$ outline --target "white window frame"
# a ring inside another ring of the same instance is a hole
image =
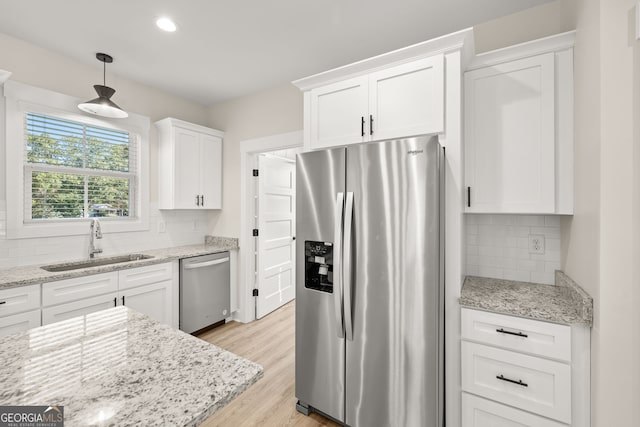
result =
[[[104,233],[140,231],[149,229],[149,139],[150,119],[144,116],[130,113],[127,119],[107,119],[91,116],[78,110],[77,105],[81,100],[70,96],[13,81],[6,81],[4,85],[5,109],[5,118],[6,174],[5,178],[7,206],[7,238],[12,239],[78,235],[87,234],[90,218],[66,219],[62,221],[26,221],[24,214],[25,205],[24,200],[25,195],[24,186],[25,174],[24,147],[26,139],[24,121],[26,112],[39,113],[97,126],[127,131],[138,138],[138,152],[136,169],[138,173],[137,192],[134,202],[135,217],[119,219],[115,221],[104,221],[101,226]]]

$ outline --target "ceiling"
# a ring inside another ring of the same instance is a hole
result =
[[[38,45],[100,68],[101,64],[95,58],[95,52],[104,52],[114,56],[114,63],[107,67],[107,85],[111,73],[152,86],[206,105],[258,91],[468,27],[550,1],[544,0],[149,0],[0,0],[0,32]],[[155,21],[159,16],[170,16],[179,27],[175,33],[165,33],[156,28]]]

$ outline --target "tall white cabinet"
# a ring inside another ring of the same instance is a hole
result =
[[[159,188],[159,209],[221,209],[222,195],[222,142],[224,133],[220,131],[173,118],[166,118],[155,123],[158,130],[159,152],[158,156],[159,160],[158,176]]]
[[[466,212],[489,213],[573,214],[573,52],[574,33],[572,32],[479,55],[475,58],[465,76],[465,156]]]

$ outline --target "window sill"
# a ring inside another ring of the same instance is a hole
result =
[[[86,218],[77,220],[54,223],[31,223],[21,224],[13,227],[8,224],[6,236],[9,239],[38,238],[47,237],[75,236],[89,234],[89,224],[92,218]],[[124,232],[145,231],[149,230],[149,223],[148,218],[140,218],[136,219],[116,221],[102,220],[101,223],[102,232],[106,234]]]

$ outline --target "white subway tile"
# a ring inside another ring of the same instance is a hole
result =
[[[493,224],[498,225],[515,225],[516,221],[516,219],[514,215],[492,215],[491,218]]]
[[[561,265],[559,262],[551,261],[546,261],[545,264],[545,272],[554,272],[561,269]]]
[[[545,224],[544,225],[548,227],[560,227],[561,225],[561,218],[560,216],[552,215],[548,215],[544,217],[545,221],[544,220]]]
[[[466,237],[466,241],[467,245],[477,245],[478,243],[478,236],[476,235],[467,235]]]
[[[537,272],[531,272],[531,282],[536,283],[544,284],[548,284],[550,285],[554,284],[555,278],[555,273],[543,272],[535,271]]]
[[[505,269],[503,272],[503,278],[507,280],[513,280],[520,281],[529,282],[531,278],[530,274],[532,274],[528,271],[518,270],[511,270]]]
[[[539,234],[543,235],[547,238],[555,238],[559,239],[560,237],[560,228],[558,227],[532,227],[531,229],[531,233],[529,234]]]
[[[524,248],[528,249],[529,245],[528,237],[519,237],[517,240],[517,247],[520,248]]]
[[[478,246],[468,245],[466,247],[466,254],[469,255],[478,255],[479,253],[479,248]]]
[[[466,274],[469,275],[476,276],[478,275],[479,267],[476,265],[467,265],[466,268]]]
[[[518,270],[529,271],[544,271],[544,267],[545,265],[544,261],[532,260],[518,260],[517,263],[517,268]]]
[[[466,228],[466,233],[468,236],[473,235],[478,235],[478,225],[473,224],[471,225],[467,225]]]
[[[545,220],[544,216],[538,215],[519,215],[518,218],[517,224],[523,226],[533,227],[537,226],[540,227],[545,225]]]
[[[477,276],[484,277],[503,279],[503,270],[499,268],[482,266],[479,266]]]

